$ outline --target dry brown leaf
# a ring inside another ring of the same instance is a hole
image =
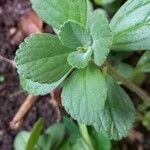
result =
[[[19,26],[18,30],[12,38],[11,42],[12,44],[16,43],[14,44],[19,44],[24,38],[29,36],[34,33],[41,33],[43,30],[43,23],[41,19],[31,10],[28,10],[21,18],[18,26]]]
[[[128,138],[131,139],[129,140],[133,142],[137,140],[137,141],[142,142],[144,138],[143,139],[143,135],[139,132],[135,130],[131,130],[129,133]]]
[[[40,33],[42,32],[43,24],[42,20],[31,10],[28,10],[21,19],[20,23],[20,27],[22,31],[25,35],[26,36],[28,36],[34,33]]]

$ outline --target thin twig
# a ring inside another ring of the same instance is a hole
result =
[[[55,94],[56,94],[55,91],[54,91],[50,93],[51,96],[50,103],[55,109],[57,114],[57,118],[56,122],[60,122],[61,118],[61,115],[59,105],[57,102]]]
[[[15,68],[16,68],[16,65],[14,61],[4,57],[0,55],[0,61],[4,61],[10,64]]]
[[[10,98],[15,97],[24,93],[26,92],[24,90],[20,90],[16,92],[9,95]]]
[[[36,96],[29,95],[26,99],[24,103],[23,103],[13,119],[10,124],[10,126],[12,129],[16,129],[20,126],[23,121],[24,117],[26,116],[28,112],[35,103],[37,101],[38,97]]]
[[[133,92],[137,94],[143,101],[147,101],[146,100],[150,101],[150,96],[142,89],[133,83],[125,77],[114,68],[109,64],[107,64],[107,66],[109,70],[118,80],[122,82],[122,84],[132,91]]]

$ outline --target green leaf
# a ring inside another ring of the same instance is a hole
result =
[[[133,104],[130,99],[128,95],[125,92],[112,78],[108,76],[107,79],[108,96],[104,109],[99,112],[99,117],[97,121],[94,126],[98,132],[100,132],[110,138],[115,140],[119,140],[124,137],[127,136],[129,130],[132,126],[133,123],[135,119],[135,110]]]
[[[75,144],[78,138],[81,137],[82,137],[78,127],[73,121],[73,120],[70,119],[65,117],[63,120],[65,126],[67,130],[69,135],[69,139],[68,140],[71,144]]]
[[[87,0],[60,0],[62,1],[58,0],[32,0],[32,6],[33,8],[36,12],[46,23],[55,28],[60,29],[60,26],[64,24],[64,22],[68,21],[70,19],[75,20],[75,21],[84,25],[86,25],[87,11]]]
[[[33,130],[32,128],[31,134],[26,146],[26,150],[34,150],[35,149],[35,145],[36,145],[41,134],[41,132],[44,126],[44,122],[43,119],[39,119],[39,121],[35,124]]]
[[[97,12],[97,13],[102,15],[100,16],[104,16],[103,17],[108,19],[109,17],[106,10],[102,8],[99,8],[94,11]]]
[[[73,51],[63,46],[57,37],[49,34],[35,34],[28,38],[20,45],[19,49],[16,54],[16,59],[15,57],[17,67],[19,73],[23,78],[30,79],[34,82],[52,84],[50,83],[56,82],[62,78],[71,68],[68,64],[67,62],[67,58],[69,54]]]
[[[23,131],[18,134],[17,135],[14,142],[14,149],[17,150],[25,150],[26,145],[30,137],[30,132],[24,131]]]
[[[55,89],[59,84],[59,80],[58,82],[55,82],[51,84],[41,84],[37,82],[33,82],[32,80],[23,78],[20,78],[20,83],[23,89],[28,92],[28,93],[36,96],[37,95],[45,95],[49,93]]]
[[[61,145],[60,145],[58,150],[71,150],[72,147],[69,142],[68,139],[65,139]]]
[[[101,5],[107,5],[112,3],[113,2],[115,1],[113,0],[94,0],[96,4]]]
[[[149,52],[145,52],[139,61],[137,67],[141,72],[145,72],[146,73],[150,72],[150,52],[148,51]]]
[[[39,144],[40,146],[43,150],[50,150],[50,149],[54,150],[58,150],[59,145],[60,145],[63,140],[65,133],[65,128],[63,124],[59,123],[58,123],[56,124],[55,124],[49,127],[45,132],[40,138],[38,142],[38,146]]]
[[[112,42],[112,34],[109,26],[108,21],[104,14],[99,10],[97,10],[93,12],[89,18],[89,24],[88,22],[89,29],[93,39],[93,43],[92,48],[94,52],[94,62],[97,64],[95,65],[101,66],[105,61],[110,51],[110,49]]]
[[[94,10],[93,5],[91,1],[87,1],[87,18],[89,16],[92,11],[93,13],[93,8]]]
[[[92,51],[93,52],[91,48],[89,48],[86,52],[78,51],[73,52],[69,54],[68,59],[67,59],[69,64],[74,68],[76,68],[80,69],[85,68],[88,64],[88,63],[91,59],[92,55]]]
[[[123,76],[127,77],[125,78],[130,78],[132,76],[134,69],[132,66],[126,63],[121,62],[117,65],[116,66],[115,68],[122,74],[123,74]]]
[[[128,0],[119,10],[116,14],[111,21],[110,26],[114,34],[113,47],[114,50],[130,51],[137,50],[150,50],[150,6],[150,0]]]
[[[84,139],[80,138],[79,138],[76,143],[72,148],[72,150],[91,150],[88,145],[85,141]]]
[[[83,25],[75,22],[71,20],[70,20],[66,22],[65,23],[62,27],[61,25],[61,27],[59,35],[60,40],[63,44],[64,45],[69,48],[76,50],[77,50],[78,47],[82,47],[86,46],[87,47],[92,43],[92,39],[89,32],[86,29]]]
[[[105,101],[107,97],[107,89],[105,79],[99,68],[95,65],[93,64],[89,64],[86,68],[79,70],[75,70],[65,83],[62,93],[62,103],[68,113],[75,119],[79,121],[79,123],[88,124],[93,124],[96,120],[98,116],[99,111],[104,108]]]
[[[101,38],[110,38],[110,42],[112,39],[112,34],[109,26],[108,21],[106,17],[101,11],[102,10],[97,9],[99,10],[95,10],[92,14],[91,12],[91,15],[88,21],[89,27],[90,32],[93,38],[93,41],[95,41]]]
[[[89,135],[89,133],[86,125],[84,124],[79,124],[79,129],[81,133],[84,140],[88,146],[90,150],[94,150],[93,143],[92,145],[91,139]]]
[[[92,130],[90,134],[91,139],[94,146],[96,150],[111,150],[111,142],[109,138],[107,137],[106,137],[92,128]]]
[[[56,82],[54,82],[51,84],[41,84],[37,82],[33,82],[32,80],[21,77],[20,78],[20,83],[23,89],[29,93],[29,94],[37,96],[38,95],[45,95],[49,93],[59,86],[65,79],[70,72],[70,70],[66,75]]]
[[[98,40],[97,40],[93,43],[92,48],[94,51],[94,60],[95,64],[99,66],[103,65],[106,60],[108,55],[110,52],[110,45],[108,43],[109,39],[105,38],[104,40],[103,38]]]
[[[150,111],[147,111],[144,115],[142,119],[142,123],[144,127],[145,126],[147,129],[148,130],[150,131]]]

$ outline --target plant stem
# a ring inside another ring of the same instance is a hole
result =
[[[26,99],[24,103],[23,103],[13,119],[10,124],[10,126],[12,129],[16,129],[20,126],[23,121],[24,118],[28,112],[37,100],[39,98],[36,96],[29,95]]]
[[[0,61],[4,61],[10,64],[11,64],[15,69],[16,65],[14,61],[4,57],[0,55]]]
[[[88,132],[87,127],[85,124],[79,124],[79,128],[82,135],[85,140],[89,146],[91,150],[94,150],[90,137]]]
[[[132,91],[133,92],[137,94],[143,101],[147,101],[146,100],[150,101],[150,96],[142,89],[130,81],[131,80],[126,79],[126,77],[125,77],[114,68],[109,64],[107,64],[107,66],[109,70],[118,80],[122,82],[122,84]]]

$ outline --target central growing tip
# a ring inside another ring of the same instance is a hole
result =
[[[77,47],[77,51],[84,52],[86,52],[88,50],[88,46],[79,46],[81,47]]]

